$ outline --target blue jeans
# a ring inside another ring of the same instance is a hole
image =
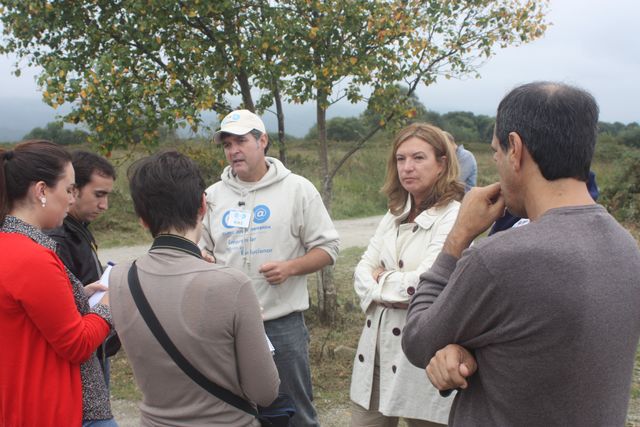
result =
[[[110,418],[112,419],[104,420],[83,420],[82,425],[82,427],[118,427],[118,425],[114,418]]]
[[[275,349],[274,359],[281,380],[280,391],[289,395],[296,405],[296,414],[291,420],[291,427],[305,427],[310,426],[319,427],[316,411],[312,403],[313,397],[308,352],[309,337],[302,312],[295,312],[281,318],[264,322],[265,330]]]

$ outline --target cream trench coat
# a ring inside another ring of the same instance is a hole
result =
[[[400,217],[389,212],[384,216],[355,271],[354,286],[366,318],[355,358],[350,393],[351,400],[368,410],[370,404],[377,337],[380,337],[380,395],[379,410],[383,415],[419,419],[446,424],[453,398],[443,398],[430,383],[424,370],[415,367],[405,357],[401,348],[401,336],[405,321],[407,309],[384,308],[379,302],[408,303],[418,284],[420,274],[429,269],[442,249],[444,242],[456,219],[460,203],[452,200],[448,205],[424,211],[415,219],[415,223],[401,224],[408,215],[410,207],[409,201]],[[373,270],[382,265],[386,270],[376,283],[372,276]],[[406,239],[397,239],[401,227],[410,227]]]

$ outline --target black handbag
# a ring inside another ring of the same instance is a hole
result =
[[[128,273],[128,283],[134,301],[141,315],[154,336],[179,368],[195,382],[208,392],[223,401],[257,418],[263,427],[288,427],[290,418],[296,413],[295,405],[288,395],[280,393],[274,402],[267,407],[259,407],[257,411],[249,402],[226,389],[217,385],[207,378],[184,357],[168,336],[148,302],[140,285],[135,260]]]

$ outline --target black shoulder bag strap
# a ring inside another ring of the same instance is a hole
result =
[[[182,371],[195,382],[212,395],[241,410],[257,417],[257,411],[244,399],[210,381],[185,358],[171,340],[163,328],[148,302],[140,285],[135,260],[128,273],[128,279],[129,287],[135,303],[139,311],[147,325],[155,337],[164,349]]]

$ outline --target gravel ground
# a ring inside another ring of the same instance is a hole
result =
[[[355,246],[362,247],[366,247],[370,239],[373,235],[378,224],[383,216],[370,217],[357,219],[339,220],[334,221],[336,228],[340,235],[342,249]],[[103,249],[99,249],[99,258],[105,265],[108,260],[117,263],[135,259],[149,249],[149,244],[135,246],[118,247]]]
[[[112,400],[112,408],[114,416],[120,427],[137,427],[139,424],[138,420],[139,414],[136,402],[118,399],[119,400]],[[324,427],[343,427],[349,425],[350,415],[349,405],[345,405],[327,410],[319,410],[319,418],[320,424]]]

